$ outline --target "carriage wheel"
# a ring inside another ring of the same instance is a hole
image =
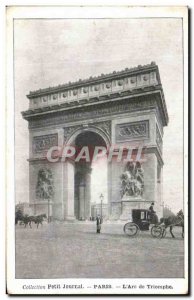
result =
[[[135,236],[138,232],[139,228],[138,225],[137,225],[134,223],[130,222],[125,224],[123,229],[126,235],[127,234],[129,236]]]
[[[162,238],[163,236],[162,232],[163,234],[163,228],[160,226],[154,225],[151,229],[151,233],[152,237],[157,238]]]

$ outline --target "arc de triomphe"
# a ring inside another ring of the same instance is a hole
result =
[[[108,163],[108,209],[109,217],[115,219],[122,218],[127,219],[129,211],[133,208],[148,208],[151,202],[155,202],[155,209],[160,217],[162,210],[162,175],[163,161],[162,157],[163,129],[168,123],[168,116],[158,68],[154,61],[150,64],[112,73],[75,82],[30,92],[27,96],[29,100],[29,109],[21,114],[29,123],[29,139],[30,143],[29,152],[30,205],[36,214],[47,213],[49,209],[51,215],[56,219],[66,220],[77,219],[82,215],[86,218],[90,218],[91,184],[91,163],[77,164],[71,159],[63,161],[49,162],[46,156],[47,151],[53,146],[75,145],[79,147],[84,145],[103,146],[108,148],[112,145],[121,146],[126,145],[135,149],[139,145],[144,146],[144,162],[137,162],[132,166],[143,173],[141,180],[142,194],[136,195],[132,191],[126,195],[121,193],[121,178],[127,167],[127,163],[118,163],[113,160]],[[50,199],[45,199],[37,193],[37,187],[41,180],[39,176],[45,171],[47,179],[52,176],[52,183],[54,191]],[[132,172],[129,164],[128,173]]]

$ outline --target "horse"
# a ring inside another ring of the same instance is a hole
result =
[[[39,224],[43,225],[42,223],[44,219],[48,219],[47,218],[46,214],[40,214],[42,215],[32,216],[27,216],[26,219],[26,225],[24,221],[25,226],[25,228],[28,223],[29,227],[30,225],[30,228],[32,228],[31,223],[32,225],[32,222],[36,224],[38,229],[39,225]]]
[[[21,210],[17,210],[15,213],[15,225],[17,225],[19,221],[23,221],[23,216],[24,218],[23,212]]]
[[[32,228],[31,223],[34,222],[35,222],[35,218],[37,217],[34,216],[26,216],[26,222],[24,222],[26,228],[26,225],[29,225],[30,228]]]
[[[28,224],[31,228],[31,223],[29,223],[30,221],[30,216],[26,214],[24,216],[22,212],[18,211],[17,211],[15,215],[15,225],[17,225],[19,221],[21,223],[18,224],[22,225],[22,224],[25,225],[25,229]]]
[[[42,215],[33,216],[33,220],[32,220],[36,225],[37,223],[37,229],[39,225],[39,224],[44,225],[42,223],[44,219],[47,219],[47,215],[45,214],[40,214]]]
[[[39,225],[39,224],[43,225],[42,223],[44,219],[48,219],[47,218],[46,214],[43,214],[35,216],[23,215],[23,213],[19,212],[21,213],[16,212],[15,220],[15,224],[18,224],[18,220],[19,221],[25,225],[24,227],[26,228],[28,224],[31,229],[32,227],[31,225],[33,221],[37,226],[38,229]]]
[[[176,238],[175,237],[172,231],[172,230],[174,226],[181,226],[182,228],[182,238],[184,238],[184,215],[182,210],[180,210],[177,214],[176,216],[170,216],[166,218],[161,218],[160,221],[160,226],[161,224],[163,225],[164,223],[164,227],[162,235],[163,237],[165,233],[165,229],[168,227],[170,227],[170,231],[172,238]]]

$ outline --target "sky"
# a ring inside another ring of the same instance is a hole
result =
[[[14,66],[15,88],[15,141],[16,163],[15,168],[16,174],[16,202],[28,201],[29,194],[28,159],[29,152],[28,135],[28,122],[22,119],[21,112],[28,109],[28,100],[26,96],[30,91],[75,81],[89,77],[121,70],[128,68],[151,63],[153,60],[158,64],[169,116],[169,125],[164,128],[163,149],[164,166],[163,171],[163,201],[176,213],[183,205],[183,76],[182,23],[181,19],[164,18],[156,19],[61,19],[55,20],[27,19],[14,20]]]

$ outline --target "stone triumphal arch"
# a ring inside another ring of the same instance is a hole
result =
[[[21,114],[29,122],[29,139],[30,145],[29,156],[30,204],[34,214],[47,213],[55,219],[68,220],[83,218],[88,219],[91,213],[91,162],[83,159],[78,163],[73,157],[69,157],[65,160],[59,155],[55,162],[49,162],[47,155],[49,149],[57,147],[62,149],[67,145],[74,146],[76,150],[86,146],[93,150],[96,146],[108,149],[113,145],[115,158],[120,148],[131,149],[131,160],[118,163],[116,159],[107,160],[108,217],[115,219],[127,219],[132,208],[148,208],[151,202],[155,202],[155,208],[160,216],[162,209],[162,175],[163,161],[162,157],[163,129],[168,123],[168,116],[158,68],[154,61],[151,64],[112,73],[75,82],[30,92],[27,96],[29,100],[29,109]],[[139,160],[135,159],[141,147],[142,151]]]

